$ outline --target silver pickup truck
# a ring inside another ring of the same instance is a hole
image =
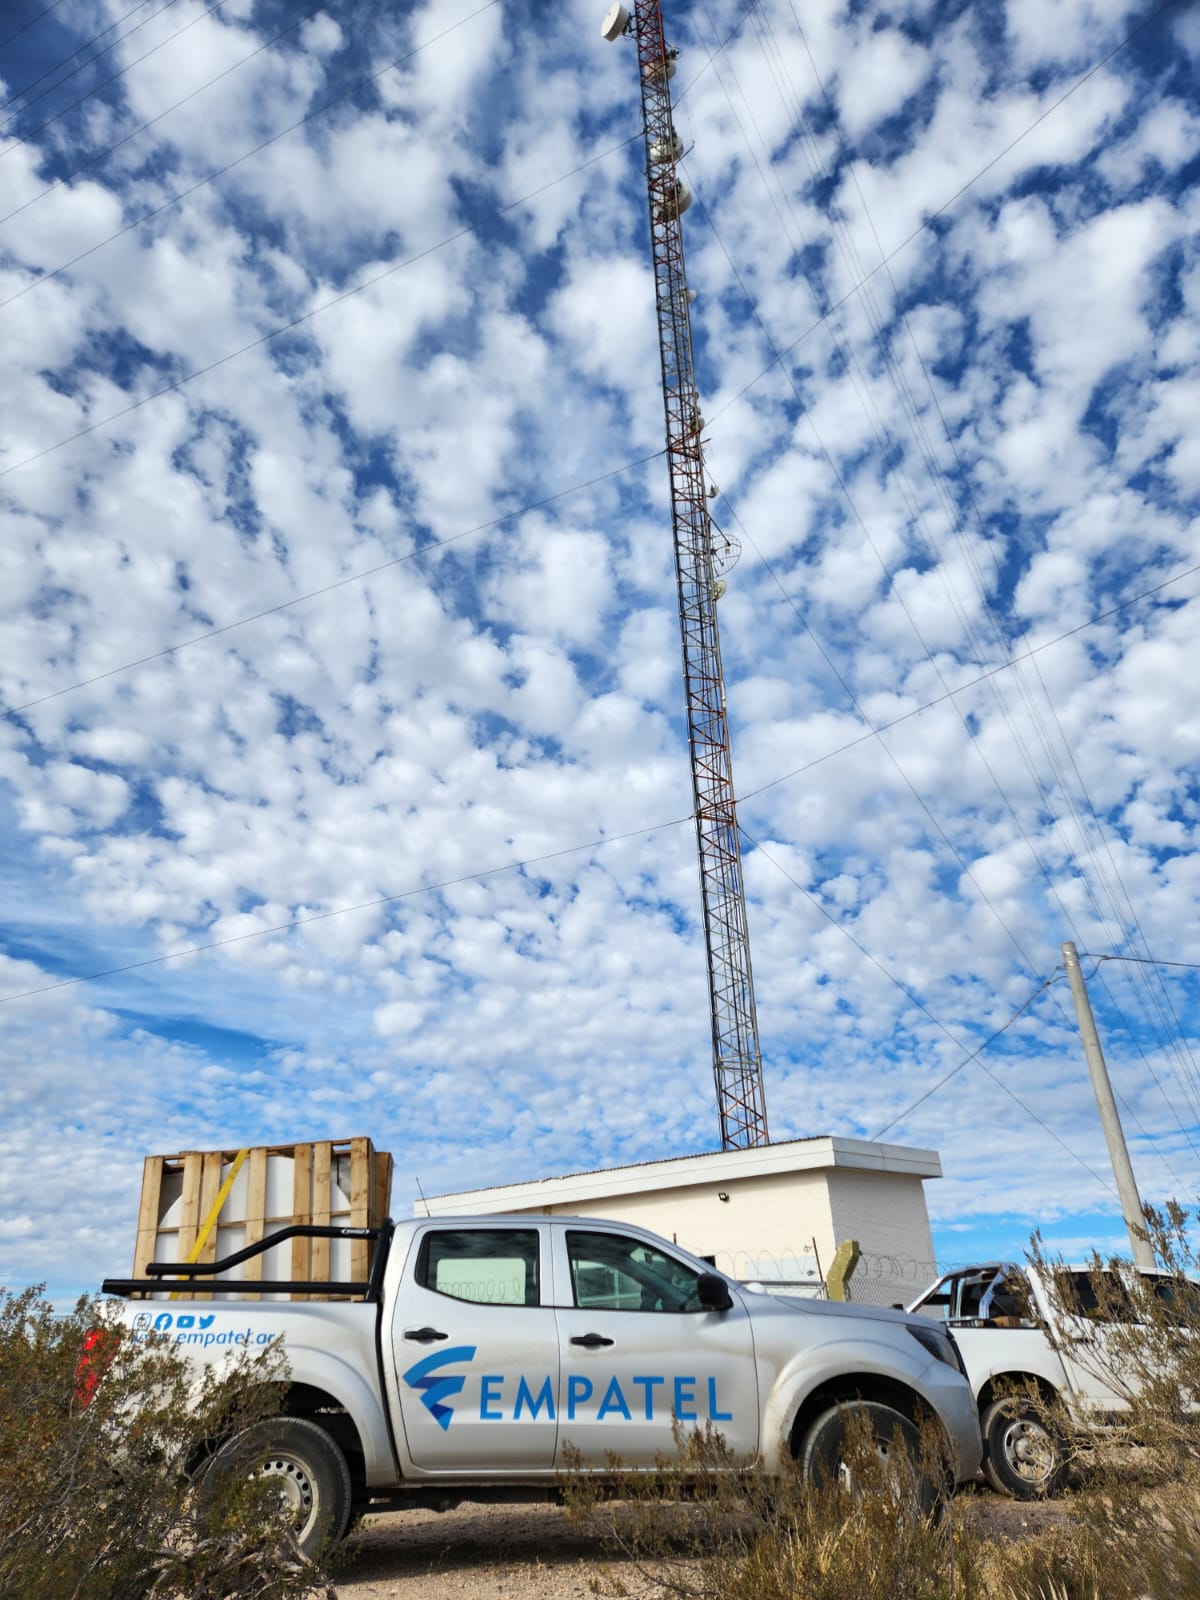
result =
[[[370,1278],[360,1283],[239,1282],[232,1274],[260,1245],[207,1265],[154,1264],[145,1280],[105,1280],[103,1292],[124,1297],[111,1311],[137,1338],[156,1332],[202,1364],[282,1341],[290,1375],[281,1418],[261,1425],[253,1450],[292,1502],[298,1539],[307,1551],[344,1532],[354,1511],[372,1505],[432,1504],[553,1492],[567,1452],[577,1452],[600,1473],[612,1455],[637,1468],[675,1450],[673,1429],[712,1425],[738,1457],[775,1470],[789,1451],[809,1478],[842,1471],[844,1429],[854,1408],[866,1414],[882,1454],[900,1437],[915,1445],[918,1424],[940,1421],[951,1469],[961,1482],[980,1468],[981,1444],[974,1400],[952,1338],[925,1318],[865,1307],[780,1299],[746,1290],[673,1245],[637,1227],[588,1219],[494,1217],[390,1223],[367,1233],[374,1241]],[[362,1229],[296,1228],[273,1234],[270,1245],[293,1233],[362,1238]],[[293,1300],[296,1293],[341,1296],[347,1303]]]

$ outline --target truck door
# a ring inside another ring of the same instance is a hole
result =
[[[412,1466],[420,1472],[486,1475],[553,1471],[559,1358],[556,1317],[547,1292],[546,1228],[472,1222],[469,1226],[431,1224],[415,1238],[393,1311],[391,1337],[403,1432]]]
[[[750,1319],[735,1289],[732,1308],[722,1313],[701,1308],[698,1292],[699,1270],[636,1235],[578,1225],[555,1229],[554,1240],[561,1373],[558,1449],[560,1467],[565,1447],[574,1446],[590,1461],[602,1461],[609,1451],[631,1466],[651,1466],[658,1454],[674,1455],[673,1418],[685,1429],[710,1422],[739,1457],[754,1458],[759,1446],[759,1398]]]
[[[1061,1346],[1060,1355],[1078,1406],[1084,1412],[1109,1413],[1127,1409],[1129,1401],[1128,1385],[1132,1374],[1120,1371],[1120,1359],[1108,1334],[1107,1317],[1098,1310],[1095,1288],[1088,1270],[1066,1269],[1059,1293],[1063,1303],[1053,1308],[1059,1314],[1053,1319]],[[1122,1296],[1120,1283],[1104,1272],[1109,1302],[1108,1315],[1112,1315],[1126,1297]]]

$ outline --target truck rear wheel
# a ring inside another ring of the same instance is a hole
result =
[[[922,1462],[921,1437],[911,1420],[893,1407],[876,1401],[855,1400],[836,1403],[814,1420],[803,1434],[796,1455],[804,1481],[814,1487],[840,1486],[856,1498],[865,1491],[861,1471],[856,1471],[853,1459],[858,1428],[865,1426],[867,1443],[883,1465],[887,1491],[899,1505],[914,1509],[923,1517],[936,1516],[944,1500],[944,1487]]]
[[[351,1481],[345,1458],[335,1441],[319,1425],[302,1418],[281,1417],[257,1422],[224,1443],[213,1458],[212,1471],[232,1469],[262,1477],[278,1489],[300,1551],[307,1557],[314,1557],[326,1543],[342,1538],[347,1528],[351,1505]]]
[[[1005,1397],[992,1402],[981,1415],[981,1429],[986,1447],[983,1470],[988,1482],[998,1491],[1020,1500],[1031,1500],[1053,1496],[1061,1490],[1067,1476],[1068,1464],[1060,1435],[1037,1403],[1015,1397]]]

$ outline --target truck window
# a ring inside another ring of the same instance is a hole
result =
[[[957,1280],[958,1292],[957,1316],[965,1320],[979,1319],[982,1314],[982,1303],[985,1292],[991,1285],[996,1275],[993,1269],[985,1272],[967,1274]]]
[[[702,1310],[698,1292],[699,1274],[639,1239],[622,1235],[567,1231],[567,1244],[575,1306],[607,1310],[686,1312]]]
[[[479,1303],[512,1306],[539,1306],[539,1241],[537,1229],[449,1229],[432,1231],[425,1236],[418,1261],[417,1280],[423,1287],[453,1298]]]
[[[940,1282],[914,1305],[913,1310],[919,1314],[937,1320],[946,1320],[950,1314],[950,1288],[947,1284]]]
[[[1138,1320],[1135,1309],[1125,1288],[1114,1274],[1106,1271],[1099,1273],[1095,1280],[1090,1270],[1074,1270],[1065,1273],[1062,1288],[1065,1312],[1089,1319],[1134,1322]]]

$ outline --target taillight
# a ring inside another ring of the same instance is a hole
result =
[[[74,1397],[77,1405],[82,1409],[90,1405],[100,1381],[115,1357],[121,1334],[112,1328],[92,1328],[84,1336],[76,1365],[74,1380]]]

